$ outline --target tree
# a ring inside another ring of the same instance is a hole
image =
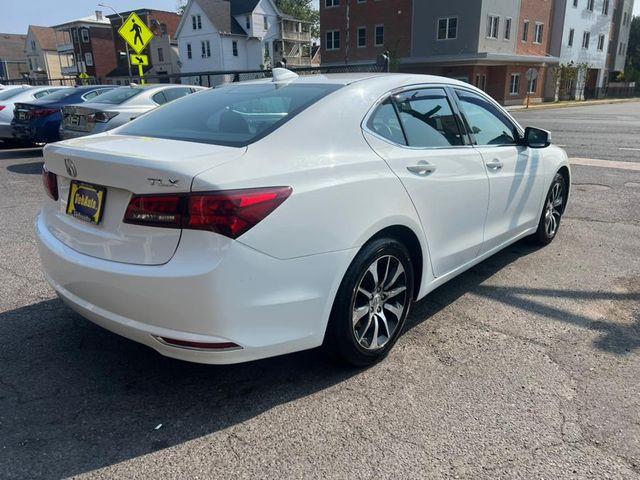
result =
[[[640,82],[640,16],[634,16],[631,24],[627,52],[627,57],[625,71],[625,80],[631,82],[633,81]]]
[[[283,13],[311,23],[310,27],[311,37],[314,38],[319,38],[320,32],[320,21],[319,12],[313,5],[313,0],[276,0],[276,4],[279,10]]]

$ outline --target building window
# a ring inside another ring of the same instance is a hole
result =
[[[164,57],[163,48],[158,48],[158,61],[160,62],[164,62]]]
[[[575,31],[572,27],[569,32],[568,42],[568,46],[571,47],[573,46],[574,40],[574,35]]]
[[[83,29],[81,30],[81,34],[82,42],[85,43],[89,43],[89,30],[87,29]]]
[[[523,24],[523,28],[522,39],[523,42],[527,42],[528,38],[529,22],[528,20],[525,20]]]
[[[599,51],[603,51],[604,49],[605,35],[601,34],[598,39],[597,50]]]
[[[187,46],[187,57],[188,59],[192,59],[192,47],[190,43],[188,43]]]
[[[268,18],[265,14],[263,17],[263,27],[265,31],[268,30],[269,27]]]
[[[268,43],[265,42],[264,47],[264,57],[266,58],[270,58],[270,54],[269,47]]]
[[[237,57],[238,55],[238,46],[237,41],[232,41],[232,50],[233,56]]]
[[[512,19],[510,18],[506,18],[505,20],[504,35],[504,39],[506,40],[510,40],[511,33],[511,29]]]
[[[587,49],[589,48],[590,38],[590,32],[584,32],[583,35],[582,48]]]
[[[488,16],[487,27],[487,37],[495,39],[498,35],[499,25],[499,17],[497,16],[490,15]]]
[[[326,50],[338,50],[340,47],[340,31],[326,31]]]
[[[193,30],[197,30],[202,29],[202,26],[201,15],[192,15],[192,24]]]
[[[73,29],[72,32],[72,37],[74,42],[77,43],[78,43],[78,34],[77,29]]]
[[[357,31],[357,44],[358,48],[361,48],[366,47],[366,27],[359,27]]]
[[[210,40],[203,40],[205,41],[201,41],[201,48],[202,58],[207,58],[211,56],[210,44]]]
[[[249,30],[251,29],[251,16],[247,15],[245,18],[245,21],[246,29]]]
[[[384,44],[384,25],[376,25],[375,28],[375,46],[383,46]]]
[[[532,78],[532,79],[528,81],[527,92],[529,94],[535,94],[537,89],[537,76],[536,78]]]
[[[438,21],[438,32],[437,36],[438,40],[457,39],[457,27],[458,17],[449,17],[447,18],[440,18]]]
[[[620,42],[618,52],[619,55],[621,55],[623,50],[623,42]]]
[[[578,0],[573,0],[573,7],[576,8],[578,7]]]
[[[485,90],[486,88],[486,76],[485,74],[479,75],[481,74],[476,74],[475,79],[475,86],[481,90]]]
[[[515,95],[519,93],[520,73],[513,73],[511,74],[510,85],[510,94]]]
[[[588,11],[592,11],[594,10],[594,6],[595,0],[587,0],[587,9]]]
[[[168,32],[167,27],[168,26],[164,23],[162,23],[160,24],[161,36],[166,36]]]
[[[88,52],[86,53],[85,54],[85,61],[87,66],[94,66],[92,53]]]
[[[31,40],[31,50],[34,51],[36,50],[36,44],[34,40]]]
[[[332,7],[339,6],[339,0],[325,0],[325,7]]]
[[[610,2],[609,0],[604,0],[603,2],[603,6],[602,11],[603,15],[608,15]]]
[[[627,12],[623,12],[623,19],[622,23],[625,27],[628,21],[628,16]]]
[[[534,43],[539,44],[543,43],[543,31],[544,25],[540,23],[536,23],[535,28],[535,32]]]

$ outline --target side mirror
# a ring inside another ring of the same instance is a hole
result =
[[[544,148],[548,147],[551,143],[551,133],[545,130],[533,127],[526,127],[523,141],[524,145],[530,148]]]

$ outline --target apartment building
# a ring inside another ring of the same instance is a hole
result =
[[[393,61],[410,56],[411,50],[411,41],[413,0],[320,0],[320,17],[322,33],[322,65],[373,63],[382,52],[388,51]]]
[[[57,49],[56,33],[53,28],[40,26],[30,25],[28,31],[25,45],[25,49],[29,71],[29,77],[34,80],[39,80],[60,79],[65,77],[62,72],[62,68],[71,66],[71,61],[66,57],[59,56]]]
[[[96,11],[94,15],[66,22],[53,27],[56,33],[57,50],[62,66],[61,71],[62,75],[75,76],[83,73],[96,78],[98,82],[104,82],[108,73],[116,67],[114,41],[110,23],[103,15],[101,11]]]
[[[28,74],[29,69],[27,63],[25,51],[25,47],[26,35],[0,33],[0,83],[5,80],[11,80],[23,78],[24,74]]]
[[[559,57],[561,64],[589,64],[588,78],[577,78],[569,89],[569,96],[573,98],[582,98],[584,91],[595,92],[599,88],[603,87],[608,76],[607,53],[609,46],[612,21],[614,10],[613,0],[555,0],[552,30],[551,53]]]
[[[107,16],[111,26],[115,47],[115,60],[118,65],[107,74],[109,81],[117,84],[129,82],[128,76],[129,72],[127,53],[128,46],[118,32],[123,22],[134,11],[155,35],[146,49],[142,53],[149,56],[149,66],[144,68],[145,75],[160,77],[171,74],[180,73],[180,63],[176,34],[181,19],[180,15],[174,12],[151,9],[137,9]],[[138,73],[138,67],[133,67],[132,73],[135,77]],[[134,50],[129,49],[132,55]]]
[[[616,81],[619,74],[624,71],[628,47],[632,16],[634,5],[634,0],[611,0],[611,5],[613,9],[608,53],[607,58],[607,68],[609,72],[609,81]]]

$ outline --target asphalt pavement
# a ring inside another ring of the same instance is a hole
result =
[[[150,349],[104,331],[66,308],[41,277],[32,224],[43,191],[40,178],[42,160],[40,150],[0,151],[0,479],[81,477],[86,478],[578,478],[640,478],[640,172],[615,162],[640,165],[640,102],[623,104],[514,112],[521,123],[551,129],[556,143],[565,145],[571,157],[604,161],[597,166],[574,165],[571,201],[556,240],[545,249],[520,241],[443,286],[414,306],[404,334],[386,361],[363,371],[334,366],[315,350],[236,366],[204,366],[165,359]]]

